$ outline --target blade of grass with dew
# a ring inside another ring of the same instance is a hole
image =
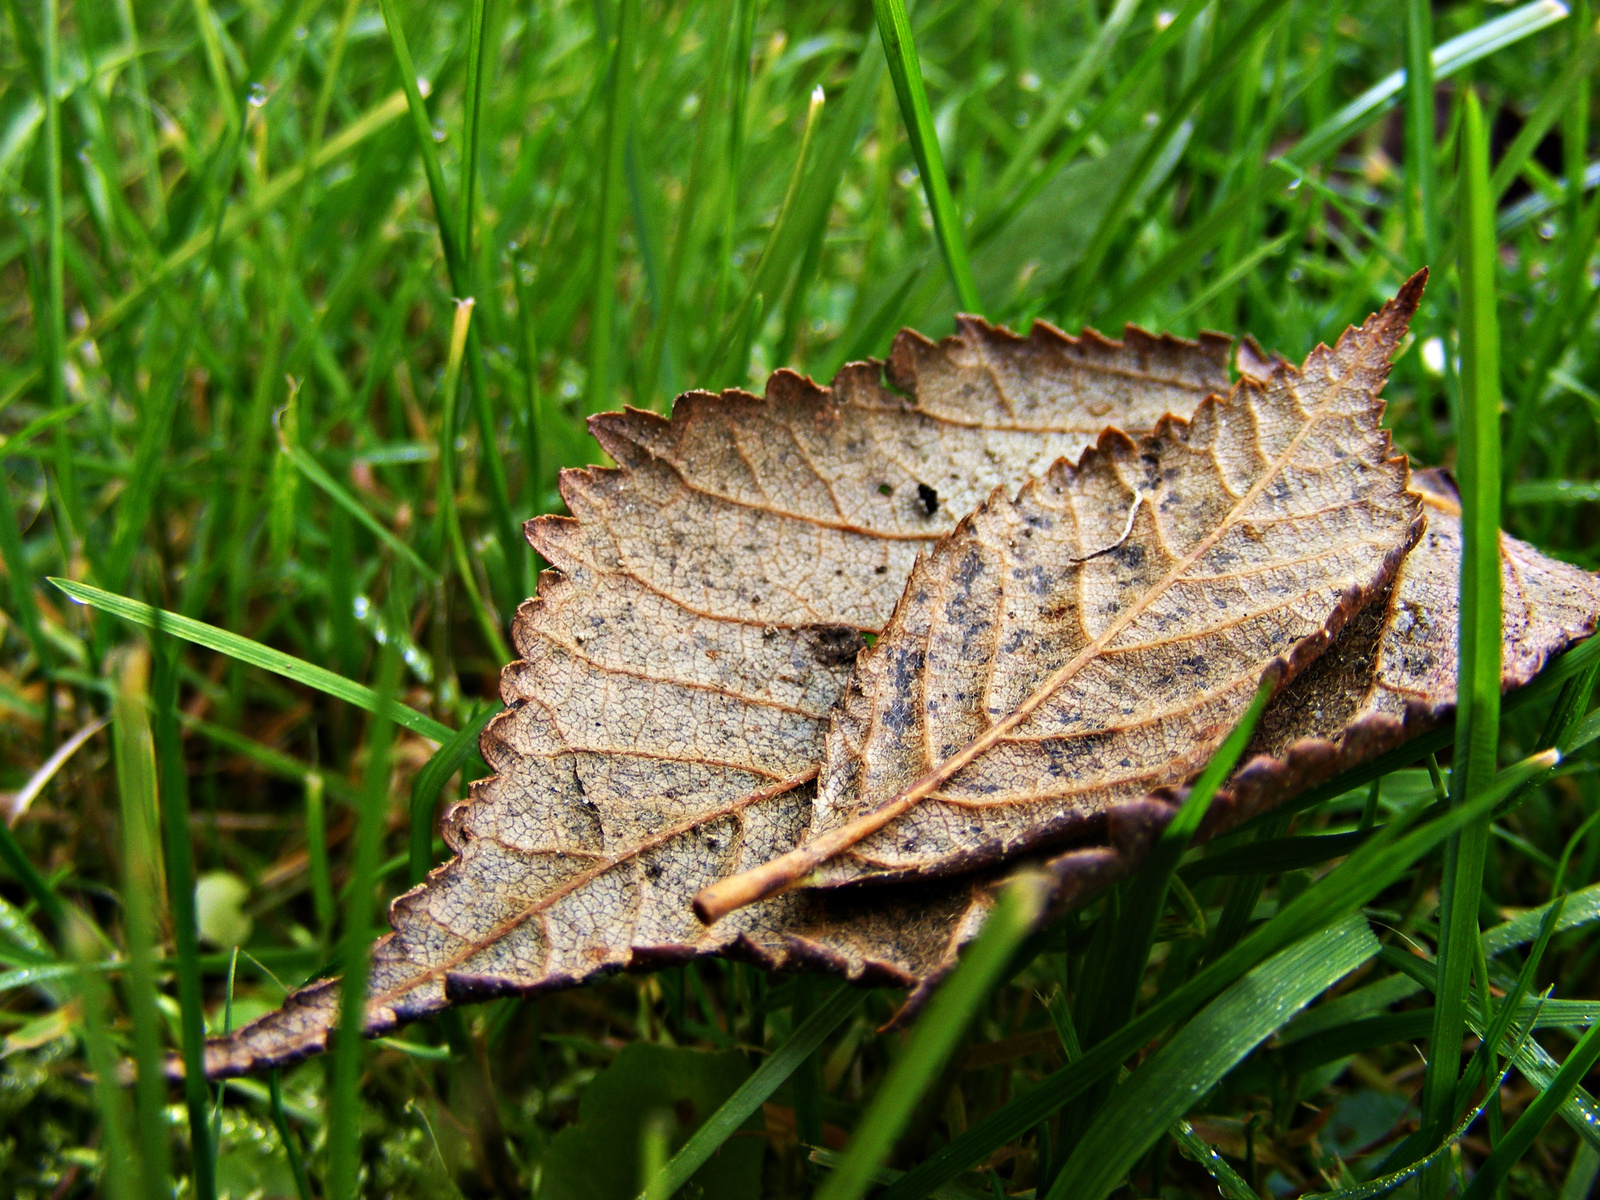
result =
[[[350,122],[315,155],[261,185],[241,206],[229,208],[215,239],[218,245],[230,244],[300,188],[307,176],[334,162],[378,133],[406,111],[406,96],[398,91]],[[137,310],[151,292],[213,245],[212,231],[205,228],[190,237],[91,319],[90,324],[67,343],[67,353],[77,353],[93,340],[102,339]],[[16,396],[44,379],[43,369],[35,367],[21,374],[0,397],[0,409],[7,407]]]
[[[1079,262],[1057,300],[1081,311],[1113,242],[1145,186],[1153,168],[1211,89],[1232,74],[1256,39],[1264,37],[1285,6],[1287,0],[1261,0],[1249,13],[1239,18],[1230,38],[1209,57],[1203,69],[1150,133],[1099,222]]]
[[[1452,769],[1450,803],[1457,808],[1487,787],[1494,773],[1498,741],[1502,647],[1502,587],[1499,532],[1500,442],[1499,344],[1495,284],[1497,254],[1493,199],[1489,191],[1488,139],[1476,93],[1466,91],[1459,189],[1461,200],[1461,405],[1457,469],[1462,499],[1462,563],[1460,581],[1460,648],[1454,765]],[[1447,845],[1441,891],[1439,962],[1441,984],[1423,1089],[1422,1112],[1434,1135],[1441,1138],[1451,1125],[1465,1015],[1465,995],[1478,933],[1477,917],[1489,836],[1488,818],[1469,826]],[[1424,1196],[1441,1197],[1447,1181],[1443,1170],[1433,1169],[1424,1176]]]
[[[937,133],[930,110],[923,77],[904,0],[873,0],[873,8],[882,46],[932,218],[935,235],[959,303],[965,312],[982,313],[966,245],[964,228],[950,190]]]
[[[1101,983],[1101,1000],[1093,1022],[1078,1021],[1082,1037],[1096,1042],[1126,1022],[1132,1014],[1159,918],[1164,908],[1177,866],[1201,825],[1217,789],[1229,777],[1254,732],[1261,715],[1276,690],[1276,678],[1263,679],[1244,715],[1220,746],[1153,847],[1143,867],[1127,887],[1128,897],[1112,941],[1119,947],[1117,975]]]
[[[1593,25],[1578,31],[1577,41],[1560,72],[1547,89],[1495,166],[1489,182],[1489,199],[1496,205],[1526,166],[1542,139],[1560,117],[1567,111],[1592,75],[1600,45],[1600,26]]]
[[[156,758],[146,706],[149,659],[143,645],[129,647],[119,661],[112,710],[113,744],[123,846],[123,913],[128,962],[125,983],[127,1006],[132,1018],[136,1074],[134,1116],[147,1195],[159,1197],[168,1185],[171,1164],[165,1111],[167,1088],[163,1072],[161,1036],[163,1024],[157,1008],[154,963],[156,948],[156,906],[164,891],[160,853]]]
[[[697,227],[696,217],[710,170],[715,123],[708,118],[697,122],[690,163],[674,225],[674,229],[661,289],[662,305],[654,320],[644,355],[638,404],[654,408],[668,336],[677,322],[679,286]],[[728,56],[732,39],[731,0],[722,0],[718,8],[706,10],[711,14],[711,42],[707,58],[709,65],[709,88],[703,104],[705,114],[719,111],[729,71]]]
[[[1181,806],[1161,834],[1140,871],[1122,888],[1122,905],[1112,925],[1107,925],[1108,945],[1116,948],[1102,971],[1085,972],[1075,1016],[1082,1038],[1091,1043],[1102,1040],[1127,1022],[1134,1012],[1161,914],[1165,909],[1175,870],[1205,816],[1218,787],[1231,774],[1278,682],[1274,675],[1262,680],[1244,715],[1213,756]],[[1104,1105],[1112,1081],[1104,1080],[1075,1102],[1061,1133],[1064,1142]]]
[[[1258,1194],[1227,1162],[1218,1150],[1197,1135],[1188,1122],[1180,1120],[1173,1125],[1170,1131],[1174,1143],[1182,1154],[1211,1176],[1224,1200],[1259,1200]]]
[[[422,577],[431,582],[438,582],[440,574],[422,559],[413,549],[379,521],[359,500],[335,480],[304,447],[284,441],[280,436],[280,446],[283,454],[304,477],[352,516],[381,542],[402,558]]]
[[[1590,481],[1562,480],[1557,479],[1522,482],[1511,485],[1506,496],[1507,502],[1514,505],[1558,504],[1577,505],[1600,501],[1600,482]]]
[[[618,25],[609,53],[604,134],[601,145],[602,170],[596,216],[595,247],[589,325],[588,370],[584,406],[591,415],[614,405],[612,367],[617,282],[616,267],[623,208],[623,175],[625,152],[634,104],[634,44],[640,20],[640,0],[618,0]]]
[[[1046,877],[1025,870],[1006,883],[980,934],[964,952],[956,971],[940,987],[914,1027],[911,1038],[878,1087],[876,1094],[853,1132],[843,1159],[817,1190],[818,1200],[857,1200],[865,1194],[911,1116],[913,1108],[949,1058],[974,1016],[1001,980],[1014,955],[1042,918],[1051,888]]]
[[[307,851],[307,867],[318,928],[323,945],[327,946],[333,934],[335,909],[329,858],[323,778],[320,774],[306,774],[304,778],[304,804]]]
[[[204,995],[199,953],[195,899],[195,877],[190,830],[187,775],[180,738],[177,645],[157,629],[152,638],[154,664],[152,698],[155,717],[153,732],[168,883],[168,902],[177,967],[181,1051],[185,1069],[183,1088],[189,1121],[191,1178],[195,1200],[214,1200],[216,1194],[215,1165],[208,1134],[209,1089],[204,1074]]]
[[[1435,163],[1436,113],[1432,53],[1432,7],[1428,0],[1407,0],[1405,16],[1405,121],[1404,168],[1407,193],[1407,214],[1412,225],[1412,255],[1429,265],[1436,263],[1439,241],[1438,188]]]
[[[362,1105],[359,1088],[365,1045],[364,1030],[375,886],[389,801],[389,778],[394,725],[379,708],[369,723],[362,805],[357,819],[350,875],[346,890],[339,958],[343,980],[340,992],[339,1020],[328,1068],[327,1194],[331,1200],[357,1200],[362,1118]],[[379,658],[379,694],[387,701],[398,683],[400,664],[398,651],[389,644]]]
[[[297,1200],[313,1200],[313,1193],[298,1140],[289,1125],[284,1105],[279,1070],[273,1070],[269,1075],[269,1111],[289,1164],[296,1191]]]
[[[1600,1105],[1580,1087],[1571,1092],[1559,1108],[1559,1113],[1570,1128],[1588,1143],[1600,1149]],[[1525,1079],[1537,1088],[1547,1088],[1556,1078],[1561,1065],[1536,1041],[1524,1038],[1509,1056]],[[1437,1003],[1438,977],[1434,964],[1412,954],[1385,947],[1380,957],[1386,964],[1411,977],[1420,990],[1432,992]],[[1493,1018],[1486,1018],[1478,1007],[1475,995],[1467,1007],[1465,1026],[1477,1037],[1485,1038]],[[1420,1131],[1412,1135],[1413,1145],[1426,1145]],[[1465,1103],[1470,1089],[1458,1088],[1457,1095]],[[1406,1147],[1403,1143],[1391,1157],[1400,1160]]]
[[[1405,87],[1406,73],[1403,69],[1386,77],[1275,156],[1272,161],[1285,170],[1286,178],[1273,185],[1274,190],[1308,178],[1307,167],[1323,159],[1393,109]],[[1434,47],[1431,59],[1435,84],[1563,20],[1568,12],[1557,0],[1537,0]],[[1116,320],[1131,319],[1140,301],[1204,258],[1232,228],[1246,210],[1242,205],[1215,203],[1212,214],[1184,235],[1177,244],[1117,296],[1109,310]],[[1177,26],[1189,9],[1183,9],[1172,24]],[[991,225],[985,221],[980,227],[986,234]]]
[[[35,328],[40,332],[40,358],[44,366],[47,404],[50,411],[66,408],[65,376],[66,360],[65,312],[65,242],[62,187],[62,127],[58,81],[60,69],[60,14],[58,0],[43,0],[43,29],[42,64],[45,117],[44,165],[47,248],[45,300],[47,312],[35,315]],[[59,511],[69,540],[81,536],[85,526],[85,511],[78,485],[71,444],[65,426],[54,426],[54,440],[57,456],[53,479]]]
[[[705,1122],[652,1180],[647,1195],[674,1196],[768,1098],[819,1048],[822,1042],[862,1006],[869,992],[846,984],[837,987]]]
[[[711,356],[707,370],[709,378],[714,381],[728,377],[739,383],[745,382],[749,352],[764,311],[764,299],[768,294],[776,296],[794,263],[801,248],[796,233],[796,208],[809,167],[813,138],[818,116],[825,102],[822,88],[818,86],[811,95],[795,166],[792,170],[778,214],[765,242],[750,283]]]
[[[99,1160],[101,1168],[101,1185],[112,1200],[148,1200],[159,1192],[145,1177],[139,1142],[135,1140],[129,1099],[117,1080],[121,1063],[113,1038],[110,1009],[111,992],[102,973],[94,969],[101,941],[75,909],[64,938],[78,964],[77,987],[86,1055],[93,1075],[93,1094],[99,1114]]]
[[[412,118],[417,149],[423,165],[447,272],[457,300],[473,296],[469,267],[456,234],[465,220],[450,203],[428,113],[396,0],[379,0],[400,75],[405,102]],[[505,468],[498,448],[496,423],[489,401],[481,351],[474,336],[468,347],[470,381],[480,436],[480,453],[488,477],[486,491],[507,571],[505,586],[522,592],[525,581],[519,578],[525,560],[524,547],[510,513]],[[475,130],[469,130],[469,139],[476,139]],[[509,591],[501,599],[510,601]]]
[[[1238,1062],[1318,995],[1377,955],[1380,946],[1363,918],[1353,915],[1316,933],[1256,967],[1213,1000],[1115,1089],[1049,1188],[1048,1200],[1100,1200],[1114,1190],[1134,1163]]]
[[[439,795],[447,781],[476,755],[479,736],[496,713],[495,706],[485,705],[429,758],[413,780],[409,810],[409,881],[412,887],[422,882],[433,865],[434,814]]]
[[[454,732],[451,728],[365,686],[303,660],[212,625],[74,581],[52,577],[47,580],[77,602],[151,629],[156,629],[300,683],[388,719],[428,739],[443,744]]]
[[[1417,828],[1410,828],[1428,801],[1390,822],[1345,861],[1309,887],[1278,914],[1112,1035],[976,1124],[917,1167],[878,1200],[916,1200],[933,1187],[951,1179],[1033,1127],[1109,1073],[1159,1032],[1188,1015],[1265,959],[1358,908],[1414,867],[1417,861],[1466,824],[1484,814],[1530,776],[1560,759],[1552,750],[1524,760],[1501,771],[1490,789]]]
[[[1438,45],[1430,56],[1435,84],[1469,66],[1567,18],[1567,7],[1558,0],[1535,0]],[[1325,157],[1394,106],[1405,85],[1405,72],[1401,69],[1382,79],[1307,134],[1283,156],[1304,167]]]
[[[1463,1140],[1471,1127],[1490,1106],[1492,1099],[1510,1076],[1509,1066],[1486,1092],[1483,1100],[1469,1112],[1441,1144],[1419,1160],[1357,1186],[1318,1194],[1321,1200],[1371,1200],[1388,1194],[1410,1180],[1429,1171],[1449,1167],[1455,1147]],[[1513,1053],[1513,1058],[1527,1042],[1531,1028],[1524,1031]]]
[[[441,389],[441,421],[439,437],[439,470],[436,497],[438,514],[457,569],[457,576],[488,647],[500,662],[509,661],[512,656],[498,627],[498,617],[489,608],[479,590],[462,531],[455,493],[455,437],[457,406],[461,381],[461,367],[475,302],[471,297],[456,300],[446,368]]]

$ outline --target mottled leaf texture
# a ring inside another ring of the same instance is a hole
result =
[[[553,565],[512,630],[521,659],[506,670],[501,687],[509,709],[486,730],[481,748],[496,773],[446,818],[445,834],[457,857],[392,906],[394,933],[375,948],[370,1027],[377,1031],[440,1009],[453,998],[572,984],[605,972],[732,950],[769,965],[817,965],[858,980],[908,984],[926,975],[981,915],[965,894],[936,889],[871,899],[787,897],[704,928],[689,909],[700,887],[793,848],[805,827],[828,718],[863,640],[887,621],[915,559],[996,487],[1013,490],[1063,456],[1076,457],[1112,419],[1138,432],[1228,386],[1228,339],[1208,334],[1195,343],[1129,329],[1120,343],[1089,332],[1075,339],[1040,323],[1027,339],[963,318],[955,336],[937,344],[902,332],[888,364],[850,364],[827,390],[786,371],[772,376],[764,399],[738,392],[680,397],[670,422],[640,411],[604,414],[591,427],[619,468],[564,473],[562,493],[574,518],[530,522],[529,537]],[[208,1074],[233,1075],[323,1050],[335,1009],[337,988],[322,982],[295,993],[281,1011],[208,1046]]]
[[[1427,469],[1413,474],[1412,484],[1422,497],[1427,528],[1388,587],[1348,622],[1334,644],[1276,697],[1263,716],[1244,763],[1213,801],[1199,840],[1217,836],[1253,815],[1336,774],[1358,766],[1451,718],[1455,703],[1461,528],[1457,492],[1447,473]],[[1549,557],[1518,540],[1502,534],[1505,649],[1502,686],[1508,692],[1531,682],[1554,656],[1594,634],[1600,619],[1600,578]],[[1132,873],[1183,797],[1180,791],[1112,809],[1101,834],[1040,864],[1055,879],[1055,912]],[[944,890],[965,897],[971,906],[961,927],[964,937],[974,936],[1005,870],[992,870],[979,875],[943,880]],[[903,1013],[913,1013],[954,962],[959,945],[951,944],[912,993]],[[868,891],[897,894],[901,887],[824,890],[826,897]],[[919,885],[940,895],[937,883]]]
[[[1420,274],[1364,326],[1313,352],[1300,371],[1280,361],[1266,381],[1245,376],[1228,396],[1204,400],[1191,419],[1167,415],[1141,440],[1108,429],[1078,463],[1062,460],[1012,499],[999,490],[918,563],[882,636],[863,655],[831,726],[808,838],[797,850],[702,892],[696,910],[712,918],[801,882],[826,885],[953,873],[1094,831],[1109,810],[1180,785],[1201,769],[1248,705],[1265,675],[1286,682],[1324,650],[1352,615],[1389,582],[1421,531],[1421,504],[1408,487],[1408,465],[1380,426],[1382,384],[1423,289]]]
[[[1428,529],[1405,561],[1391,589],[1353,619],[1335,645],[1282,693],[1264,715],[1249,752],[1265,761],[1247,762],[1234,787],[1251,812],[1303,786],[1363,762],[1450,717],[1455,700],[1461,531],[1459,499],[1453,480],[1441,470],[1416,471],[1411,482],[1423,497]],[[1594,633],[1600,616],[1600,579],[1575,567],[1549,558],[1522,541],[1502,534],[1504,652],[1502,685],[1507,692],[1532,681],[1553,656]]]

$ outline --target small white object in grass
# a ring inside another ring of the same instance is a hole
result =
[[[814,87],[810,100],[810,104],[814,106],[823,104],[825,101],[825,94],[823,86],[819,84]]]
[[[1427,372],[1434,376],[1440,376],[1444,373],[1445,361],[1445,351],[1443,342],[1441,337],[1436,336],[1426,339],[1421,348],[1421,354],[1424,367]]]
[[[224,949],[242,945],[247,942],[253,927],[252,918],[242,910],[250,890],[246,882],[230,872],[218,871],[201,875],[195,883],[195,900],[198,930],[201,940],[213,946]]]

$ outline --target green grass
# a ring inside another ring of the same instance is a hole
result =
[[[688,387],[754,386],[781,364],[824,378],[909,325],[939,336],[963,307],[1000,322],[1246,331],[1293,359],[1362,318],[1428,259],[1431,286],[1390,385],[1388,423],[1419,462],[1455,465],[1465,489],[1469,548],[1505,529],[1591,570],[1600,565],[1600,341],[1592,6],[1257,1],[820,4],[354,0],[8,3],[0,31],[0,792],[15,792],[74,731],[109,717],[0,839],[0,1189],[14,1196],[330,1196],[559,1195],[545,1163],[590,1081],[634,1041],[743,1054],[752,1072],[717,1111],[664,1111],[609,1136],[661,1167],[652,1196],[755,1138],[764,1195],[1113,1195],[1314,1195],[1393,1175],[1400,1194],[1582,1197],[1596,1176],[1593,1004],[1600,991],[1600,799],[1592,649],[1495,714],[1493,587],[1468,589],[1467,719],[1200,851],[1174,836],[1146,874],[1012,949],[1001,926],[907,1035],[879,1031],[900,1000],[708,961],[524,1002],[503,1000],[226,1089],[163,1082],[153,1064],[266,1009],[340,958],[358,964],[382,902],[439,860],[434,817],[483,771],[468,734],[494,710],[510,617],[534,584],[521,521],[560,508],[556,471],[597,461],[582,418],[625,403],[662,411]],[[235,962],[191,881],[221,871],[244,882],[250,932]],[[1425,757],[1455,745],[1447,800],[1438,804]]]

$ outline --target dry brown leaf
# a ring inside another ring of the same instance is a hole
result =
[[[1353,620],[1340,639],[1267,709],[1247,754],[1284,764],[1283,768],[1248,761],[1235,784],[1241,817],[1309,784],[1366,761],[1451,717],[1455,701],[1461,532],[1459,497],[1452,479],[1440,470],[1415,472],[1412,485],[1423,497],[1428,530],[1405,562],[1390,591]],[[1600,614],[1600,579],[1573,566],[1550,558],[1526,543],[1502,533],[1503,601],[1503,689],[1509,691],[1531,682],[1555,655],[1594,633]],[[1268,785],[1264,775],[1282,774]]]
[[[1365,763],[1452,718],[1455,705],[1461,530],[1458,497],[1452,480],[1442,471],[1415,471],[1411,484],[1421,494],[1428,527],[1387,590],[1349,621],[1332,646],[1276,697],[1266,710],[1240,769],[1214,799],[1198,840],[1212,838],[1307,788]],[[1502,688],[1508,693],[1531,682],[1555,656],[1594,634],[1600,619],[1600,578],[1545,555],[1518,539],[1502,534],[1505,647]],[[1176,808],[1182,792],[1113,810],[1097,838],[1038,864],[1056,880],[1052,909],[1057,913],[1132,872]],[[959,897],[968,905],[958,926],[961,938],[975,936],[1008,869],[920,884],[927,895]],[[913,1014],[955,962],[961,945],[951,941],[910,995],[901,1015]],[[821,890],[821,896],[849,896],[862,892],[898,893],[900,888]]]
[[[737,955],[768,966],[816,966],[859,981],[913,987],[918,1002],[954,962],[958,951],[981,927],[1004,869],[876,889],[840,888],[798,892],[744,910],[707,930],[693,921],[686,904],[698,884],[694,876],[648,878],[648,865],[671,857],[642,855],[590,876],[571,830],[574,817],[588,812],[578,831],[601,824],[570,788],[606,755],[581,741],[581,749],[523,762],[515,738],[542,712],[539,702],[571,694],[574,666],[558,654],[539,650],[553,629],[571,631],[564,644],[592,651],[595,638],[577,636],[587,628],[615,636],[617,616],[635,612],[641,595],[675,602],[658,610],[675,616],[656,637],[639,622],[635,641],[651,672],[670,679],[686,667],[719,665],[725,672],[697,690],[712,697],[728,681],[821,702],[849,671],[849,634],[836,626],[760,625],[760,638],[732,636],[704,641],[702,631],[737,634],[782,600],[765,596],[765,587],[746,596],[755,616],[698,614],[673,580],[720,577],[726,580],[750,574],[735,543],[689,537],[708,499],[753,511],[766,502],[748,489],[761,479],[768,432],[787,437],[786,422],[864,446],[921,446],[928,456],[924,477],[915,475],[917,459],[898,450],[878,460],[909,465],[892,492],[896,503],[857,515],[854,533],[870,541],[917,533],[913,520],[928,507],[915,484],[941,477],[937,456],[951,444],[951,428],[973,427],[970,461],[1026,463],[1012,485],[1048,464],[1026,453],[1034,434],[982,426],[1040,424],[1016,415],[1037,411],[1045,394],[1063,423],[1092,417],[1077,435],[1081,447],[1099,416],[1090,410],[1107,402],[1105,419],[1116,421],[1137,392],[1140,371],[1164,400],[1136,410],[1153,420],[1167,407],[1190,412],[1203,391],[1226,387],[1222,338],[1195,345],[1129,332],[1125,350],[1087,334],[1080,343],[1042,329],[1026,340],[966,322],[957,337],[934,347],[914,334],[902,334],[887,373],[909,402],[875,385],[876,367],[846,368],[830,396],[783,374],[770,382],[771,413],[751,396],[684,397],[669,426],[640,414],[609,414],[599,421],[622,471],[583,473],[563,481],[583,527],[544,526],[562,545],[576,548],[562,563],[566,580],[546,576],[538,605],[525,606],[517,631],[519,648],[537,668],[507,671],[507,701],[519,707],[501,718],[491,749],[504,782],[484,781],[470,806],[451,815],[472,836],[461,855],[393,913],[398,933],[376,948],[375,991],[390,993],[368,1012],[374,1032],[437,1010],[451,1000],[502,991],[534,991],[622,968],[643,968],[704,953]],[[486,909],[559,897],[547,910],[579,911],[597,936],[588,946],[580,940],[562,954],[536,957],[543,949],[535,938],[522,943],[533,951],[484,968],[474,959],[432,970],[424,964],[449,963],[457,956],[418,907],[470,922]],[[281,1011],[208,1046],[208,1074],[236,1075],[320,1052],[337,1009],[337,981],[301,989]],[[1530,599],[1523,645],[1539,647],[1538,660],[1593,630],[1594,579],[1526,550],[1519,559],[1522,589]],[[1048,862],[1059,882],[1060,905],[1126,875],[1171,809],[1159,801],[1128,804],[1113,811],[1096,844],[1072,849]],[[551,866],[575,871],[541,896],[534,887],[474,895],[473,882],[516,876],[517,860],[484,853],[503,827],[531,843]],[[1405,563],[1394,594],[1448,610],[1429,626],[1438,645],[1453,645],[1453,594],[1432,586],[1406,591],[1424,556],[1441,551],[1448,558],[1423,573],[1453,580],[1458,563],[1426,537]],[[649,689],[609,698],[602,712],[612,716],[634,703],[636,745],[675,722],[684,727],[703,718],[657,702]],[[1393,688],[1432,687],[1443,678],[1444,693],[1429,693],[1436,720],[1448,715],[1454,679],[1415,673],[1420,655],[1389,655],[1380,661]],[[1219,809],[1238,815],[1282,796],[1290,774],[1282,768],[1219,800]],[[954,488],[937,504],[920,538],[901,536],[914,549],[951,528],[961,502]],[[639,563],[624,552],[642,552],[646,569],[659,561],[650,553],[651,528],[669,545],[675,574],[638,578]],[[635,923],[607,942],[601,936],[605,910],[619,906]],[[785,729],[809,727],[820,745],[822,708],[790,713]],[[720,737],[749,755],[750,728],[738,720],[722,726]],[[1279,697],[1273,712],[1301,694],[1316,676],[1316,663]],[[1360,739],[1344,748],[1339,763],[1350,764],[1382,748]],[[1073,392],[1051,378],[1088,358]],[[632,816],[648,817],[660,791],[641,792]],[[783,801],[802,809],[811,803],[810,784],[802,784]],[[1364,624],[1354,620],[1321,663],[1332,658]],[[974,403],[983,420],[963,426],[962,403]],[[888,558],[886,574],[909,567],[910,555]],[[782,638],[789,657],[767,654],[771,639]],[[712,864],[714,871],[741,864],[738,855]],[[647,778],[644,755],[635,758],[637,778]],[[564,757],[573,765],[570,775],[556,769]],[[561,617],[534,614],[560,605]],[[730,453],[711,449],[721,437]]]
[[[392,907],[393,934],[376,947],[369,1027],[380,1030],[442,1008],[455,996],[559,986],[611,971],[733,949],[771,965],[815,963],[859,980],[914,983],[963,938],[967,898],[906,895],[893,903],[791,897],[704,929],[688,906],[700,886],[791,849],[804,829],[827,718],[862,641],[888,618],[915,558],[996,486],[1011,490],[1062,456],[1077,456],[1112,416],[1137,431],[1228,386],[1228,339],[1211,334],[1194,343],[1129,329],[1120,343],[1090,332],[1072,339],[1041,323],[1027,339],[964,318],[955,336],[936,345],[909,331],[898,337],[889,364],[849,365],[826,391],[787,371],[772,376],[765,400],[739,392],[681,397],[669,422],[638,411],[601,415],[591,426],[620,469],[564,473],[562,491],[574,518],[530,522],[530,538],[557,569],[518,615],[513,634],[523,660],[507,668],[501,689],[510,709],[489,727],[482,748],[496,774],[447,817],[444,833],[458,856]],[[281,1011],[208,1046],[208,1074],[236,1074],[321,1051],[337,1009],[337,984],[320,982],[293,995]]]
[[[822,886],[948,874],[1008,858],[1041,844],[1082,838],[1103,826],[1107,812],[1182,784],[1204,766],[1267,675],[1280,684],[1298,674],[1393,575],[1422,530],[1420,502],[1407,488],[1408,467],[1380,426],[1381,389],[1425,283],[1421,273],[1363,326],[1312,352],[1301,370],[1279,361],[1267,382],[1246,376],[1226,398],[1208,398],[1190,420],[1169,415],[1140,441],[1109,429],[1075,466],[1065,459],[1013,499],[998,491],[918,564],[882,637],[862,655],[832,724],[807,839],[787,855],[711,886],[695,900],[707,920],[806,882]]]

